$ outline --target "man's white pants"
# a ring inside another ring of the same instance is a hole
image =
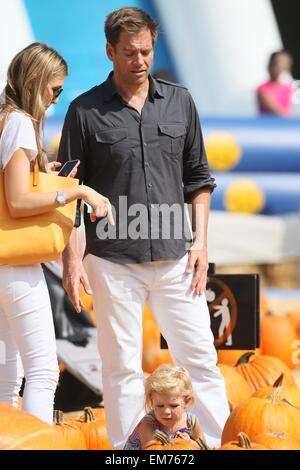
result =
[[[138,264],[116,264],[90,254],[83,261],[93,293],[94,309],[97,321],[99,336],[99,349],[103,364],[103,382],[105,407],[107,411],[107,426],[110,439],[116,449],[121,449],[132,431],[144,414],[144,396],[142,362],[142,327],[143,305],[147,303],[157,322],[168,344],[171,355],[176,365],[186,367],[192,378],[196,399],[195,413],[199,419],[209,445],[217,447],[220,443],[221,433],[229,413],[224,381],[216,365],[217,357],[213,343],[214,339],[210,327],[210,318],[205,296],[196,296],[191,291],[192,275],[185,274],[187,256],[175,261],[161,261]]]

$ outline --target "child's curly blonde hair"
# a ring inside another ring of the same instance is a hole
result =
[[[145,389],[145,409],[147,413],[153,410],[152,401],[152,392],[163,393],[174,393],[186,398],[190,398],[190,407],[195,403],[195,396],[192,385],[191,378],[188,372],[185,368],[171,365],[163,364],[156,369],[145,381],[144,385]]]

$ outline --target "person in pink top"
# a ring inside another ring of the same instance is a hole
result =
[[[270,57],[268,66],[269,76],[269,80],[261,85],[257,88],[257,98],[259,111],[261,115],[269,114],[284,117],[289,117],[292,112],[292,92],[293,94],[291,71],[293,64],[293,60],[290,54],[284,50],[272,53]]]

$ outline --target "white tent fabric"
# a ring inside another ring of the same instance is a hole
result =
[[[195,101],[201,115],[255,115],[256,107],[254,90],[259,83],[266,79],[267,72],[266,68],[270,53],[283,47],[272,5],[270,0],[190,0],[186,1],[178,0],[153,0],[160,16],[163,33],[166,33],[166,37],[179,74],[179,80],[188,87]]]
[[[299,241],[300,227],[300,214],[296,213],[283,216],[274,216],[252,215],[236,214],[219,211],[211,211],[209,225],[208,237],[209,243],[209,260],[218,266],[225,265],[257,264],[270,263],[277,263],[290,260],[300,259],[300,245]]]

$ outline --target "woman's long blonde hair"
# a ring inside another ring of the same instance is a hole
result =
[[[163,393],[174,393],[186,398],[190,398],[189,406],[193,406],[195,399],[191,378],[188,372],[185,368],[166,364],[163,364],[156,369],[151,375],[147,377],[144,384],[145,392],[145,408],[147,413],[153,410],[152,401],[152,392]]]
[[[64,59],[53,49],[42,43],[33,43],[22,50],[15,56],[9,66],[7,76],[7,83],[5,89],[6,99],[6,103],[0,106],[0,112],[5,111],[18,111],[23,112],[31,118],[34,128],[36,137],[38,152],[37,156],[40,170],[46,171],[47,159],[45,151],[42,144],[41,129],[44,125],[46,109],[44,102],[44,96],[48,83],[55,78],[65,77],[68,73],[68,68]]]

